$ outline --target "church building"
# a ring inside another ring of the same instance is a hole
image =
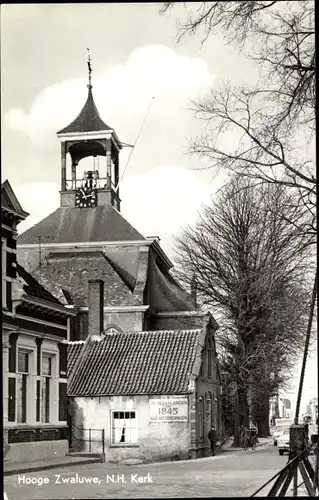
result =
[[[87,100],[75,120],[57,133],[61,146],[61,177],[60,206],[51,214],[18,237],[18,257],[23,266],[65,306],[74,307],[78,314],[70,321],[70,354],[74,346],[81,346],[91,341],[89,308],[94,306],[89,299],[89,281],[103,281],[103,292],[96,300],[97,314],[101,316],[101,332],[106,340],[119,334],[126,341],[126,335],[140,335],[144,332],[159,332],[154,336],[155,344],[160,344],[161,332],[202,329],[204,314],[197,311],[193,299],[180,285],[171,273],[172,263],[161,247],[158,238],[148,238],[139,233],[122,215],[119,187],[120,172],[119,159],[123,145],[114,129],[103,121],[94,102],[91,80],[91,65],[89,60],[89,78]],[[208,447],[207,434],[212,411],[219,416],[221,411],[210,408],[208,417],[207,408],[201,412],[206,431],[200,432],[201,448]],[[215,407],[219,406],[220,386],[219,376],[213,381],[210,369],[207,382],[214,385]],[[92,166],[90,170],[84,170],[83,160],[92,157]],[[218,326],[212,317],[210,321],[212,337]],[[216,366],[216,354],[213,350],[214,354],[210,361]],[[92,397],[98,396],[91,385]],[[104,390],[110,387],[105,380]],[[220,418],[215,421],[218,428]],[[174,352],[178,357],[178,347]],[[101,371],[98,377],[104,377]],[[138,364],[131,368],[138,369]]]

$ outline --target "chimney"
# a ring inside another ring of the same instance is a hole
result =
[[[104,327],[104,281],[97,279],[95,280],[88,280],[88,334],[91,340],[100,340]]]

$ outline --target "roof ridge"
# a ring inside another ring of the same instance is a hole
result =
[[[128,336],[129,335],[162,334],[166,333],[170,334],[187,333],[198,333],[202,332],[202,328],[198,328],[194,329],[186,329],[164,330],[154,330],[132,331],[121,331],[109,333],[105,332],[104,334],[105,338],[107,336],[112,337],[116,335]],[[98,342],[102,341],[99,339],[95,339],[97,340],[93,340],[90,342]]]

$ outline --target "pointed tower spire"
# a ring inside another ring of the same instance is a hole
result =
[[[110,204],[120,212],[119,183],[119,153],[123,146],[115,131],[104,122],[100,116],[94,101],[92,89],[92,63],[90,49],[87,49],[88,82],[87,86],[88,92],[86,102],[78,115],[72,122],[57,133],[61,143],[61,207],[75,207],[88,206],[85,202],[79,205],[76,201],[86,185],[94,186],[94,199],[97,206],[104,206]],[[78,165],[86,157],[93,157],[93,170],[89,170],[79,176],[80,169]],[[71,160],[71,164],[67,169],[67,156]],[[91,200],[86,194],[84,200]]]

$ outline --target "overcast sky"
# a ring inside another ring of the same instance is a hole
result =
[[[173,258],[173,235],[179,233],[181,227],[194,221],[199,208],[224,182],[223,175],[213,179],[211,171],[193,170],[202,166],[199,159],[185,155],[187,138],[198,134],[203,124],[195,119],[188,108],[191,99],[195,99],[221,80],[239,84],[254,81],[258,78],[258,70],[235,47],[227,45],[221,36],[210,36],[202,47],[200,35],[176,45],[176,21],[183,13],[183,6],[179,5],[163,17],[158,14],[159,4],[83,4],[1,5],[2,180],[8,178],[24,209],[31,214],[20,226],[20,233],[59,207],[60,169],[60,143],[55,133],[75,118],[84,104],[87,93],[87,48],[91,48],[93,94],[101,116],[107,124],[115,129],[121,141],[133,144],[151,100],[155,98],[120,187],[123,215],[145,236],[160,235],[162,247]],[[130,151],[125,149],[121,154],[120,164],[122,173]]]
[[[160,235],[164,249],[172,257],[172,234],[178,233],[181,226],[193,220],[202,201],[207,201],[209,194],[222,185],[223,179],[212,179],[212,172],[195,171],[194,168],[202,166],[198,159],[186,155],[187,138],[197,134],[202,126],[201,122],[196,121],[189,110],[190,100],[202,94],[219,80],[229,79],[239,83],[251,79],[256,72],[249,61],[237,53],[236,49],[226,45],[221,37],[211,37],[201,49],[200,37],[176,45],[176,19],[182,14],[183,6],[176,8],[168,15],[160,16],[158,12],[159,4],[46,4],[40,5],[2,5],[2,30],[1,57],[2,61],[3,177],[9,179],[25,210],[30,211],[30,217],[19,227],[22,231],[53,211],[59,205],[60,167],[60,145],[55,133],[76,117],[85,102],[87,91],[87,47],[91,49],[93,73],[93,94],[103,120],[114,129],[122,141],[130,144],[134,142],[150,102],[155,98],[120,187],[123,214],[143,235]],[[121,167],[123,172],[129,153],[128,148],[121,153]]]

